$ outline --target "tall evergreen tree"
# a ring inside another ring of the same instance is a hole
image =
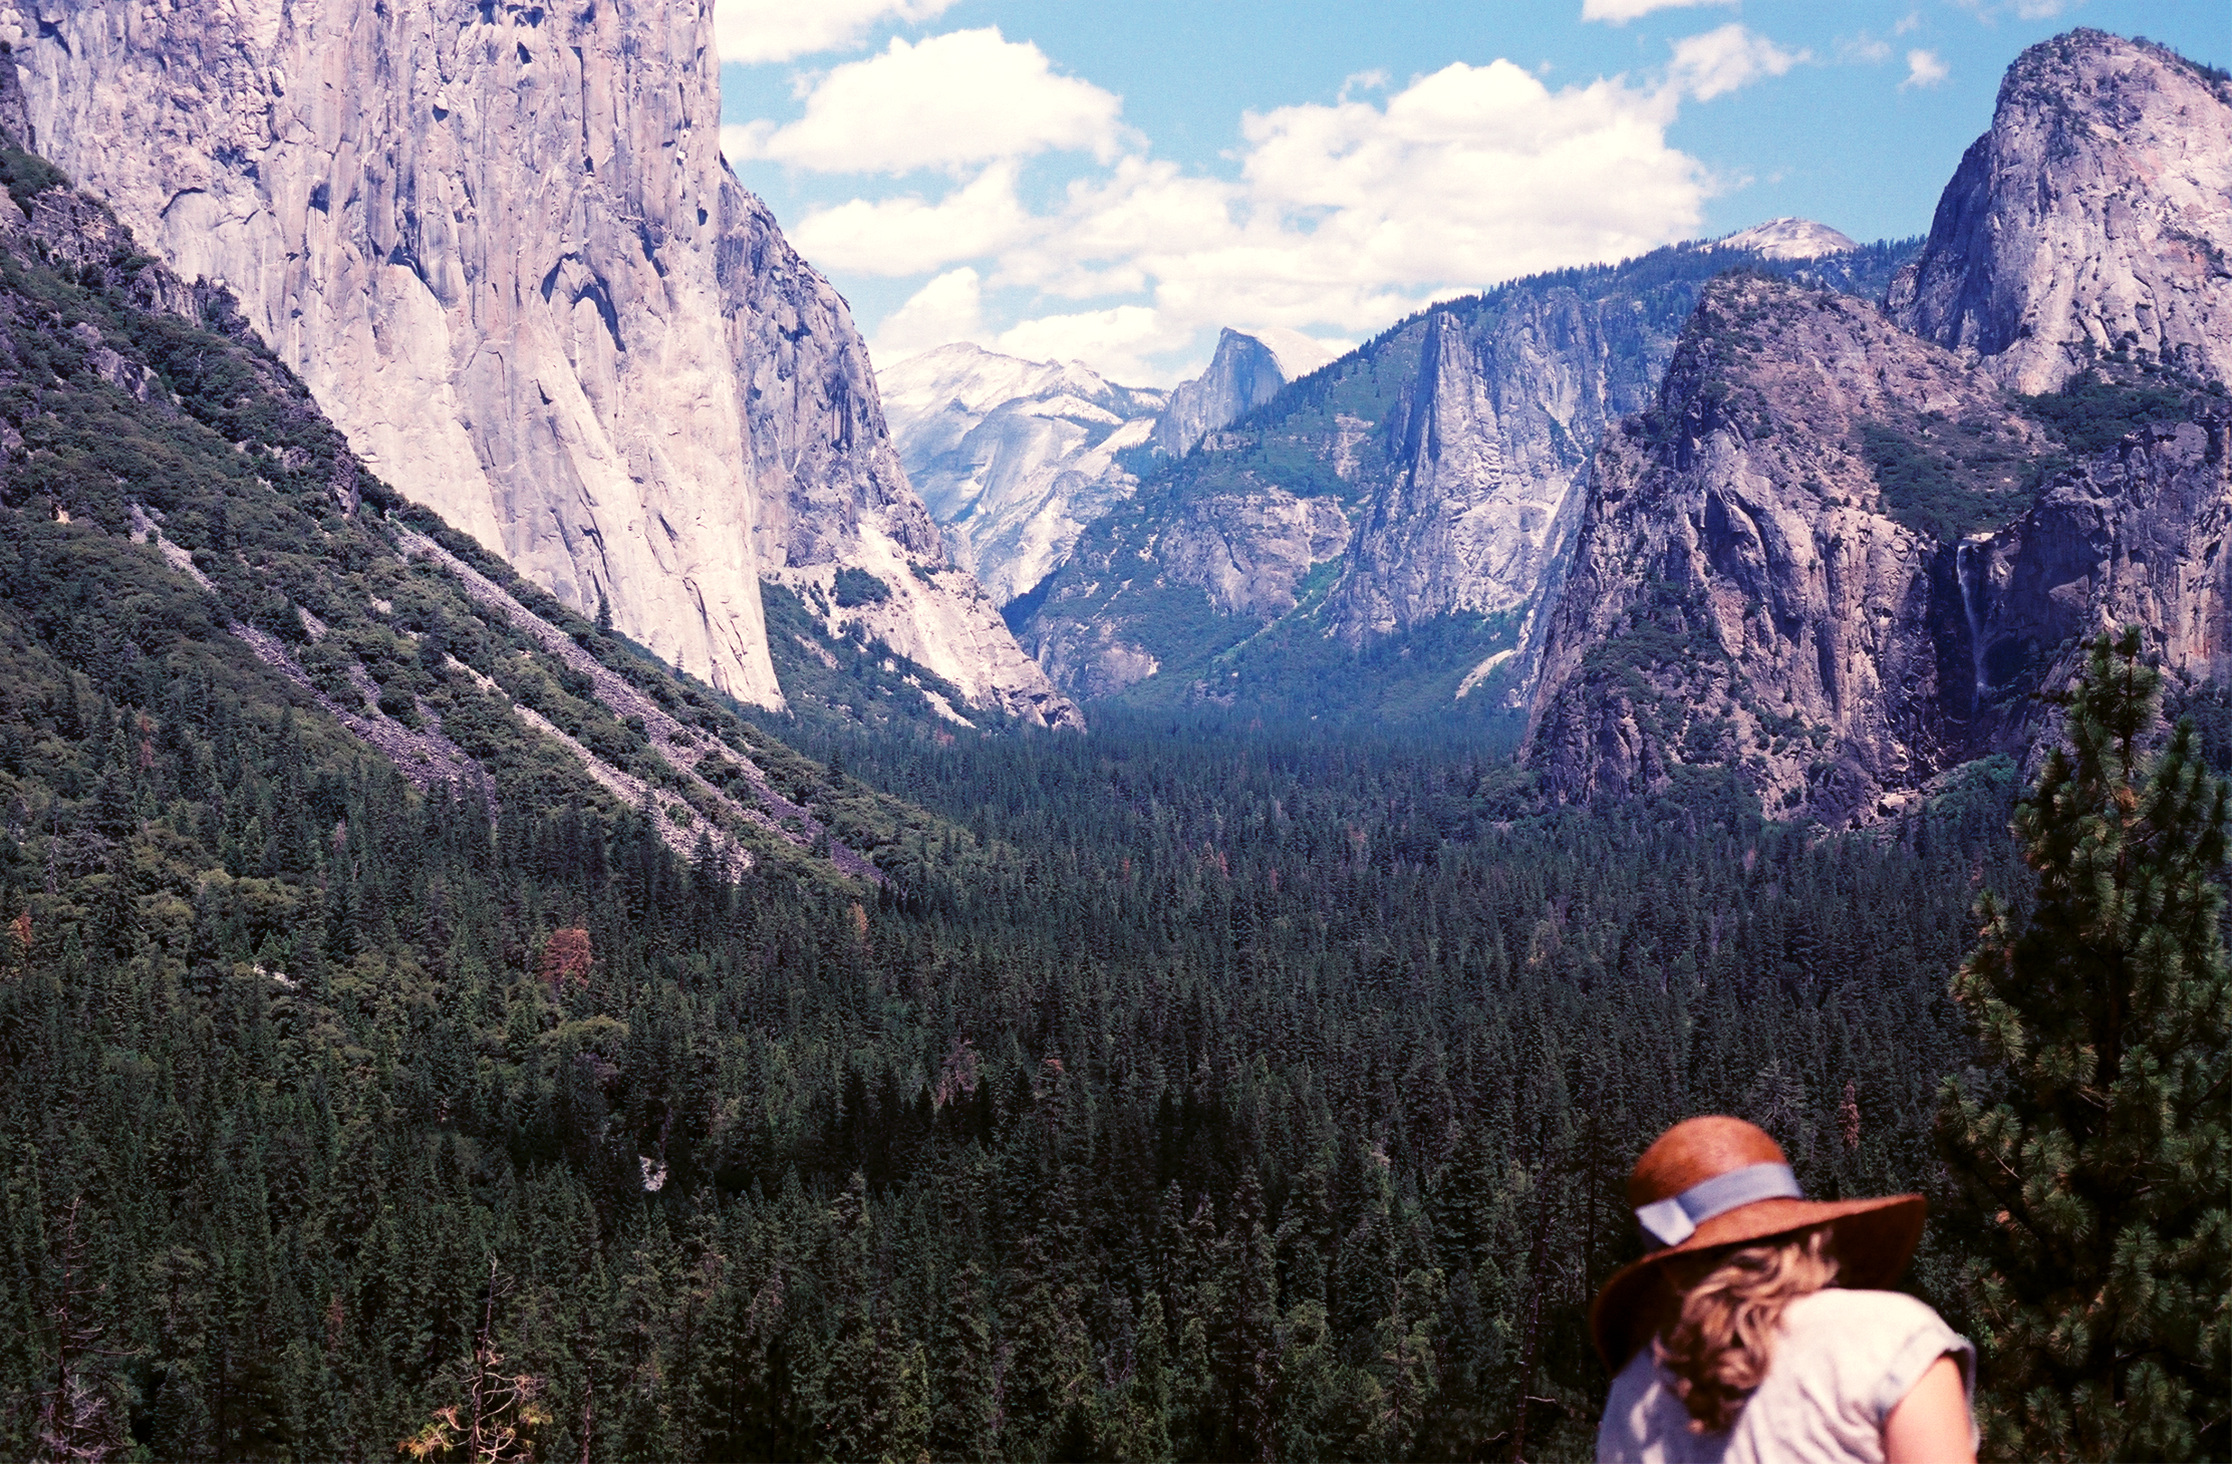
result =
[[[1972,1323],[1982,1345],[1986,1440],[2012,1457],[2179,1458],[2222,1456],[2232,1442],[2232,1078],[2232,981],[2221,941],[2219,871],[2226,853],[2227,789],[2200,766],[2191,725],[2181,723],[2156,757],[2145,750],[2156,720],[2160,673],[2142,661],[2137,629],[2093,645],[2088,668],[2065,700],[2067,748],[2053,751],[2014,823],[2038,882],[2035,908],[2027,921],[1987,896],[1980,906],[1985,930],[1952,986],[1980,1041],[1987,1068],[1947,1081],[1941,1098],[1940,1137],[1953,1179],[1955,1220],[1968,1219],[1977,1235],[1967,1270]]]

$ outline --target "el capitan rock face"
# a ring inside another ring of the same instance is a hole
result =
[[[1991,129],[1970,148],[1939,203],[1927,246],[1891,291],[1890,311],[1910,331],[1976,357],[2003,384],[2028,394],[2056,390],[2097,356],[2125,349],[2204,378],[2232,378],[2232,84],[2156,45],[2078,29],[2024,51],[2004,79]]]
[[[34,142],[185,276],[222,280],[376,472],[471,533],[580,610],[609,606],[616,627],[747,702],[781,703],[758,594],[762,576],[804,583],[853,563],[883,577],[893,593],[855,618],[977,699],[1041,720],[1074,717],[980,598],[946,566],[941,541],[891,453],[863,347],[841,299],[794,252],[721,160],[710,4],[597,6],[574,15],[437,0],[345,0],[318,8],[192,0],[164,11],[100,0],[61,0],[30,16],[14,11]]]

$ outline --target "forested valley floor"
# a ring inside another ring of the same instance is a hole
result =
[[[65,1372],[156,1458],[386,1457],[491,1372],[533,1381],[515,1410],[541,1457],[1347,1457],[1440,1457],[1585,1455],[1605,1382],[1581,1323],[1594,1284],[1636,1249],[1620,1196],[1631,1158],[1661,1126],[1699,1109],[1746,1113],[1776,1132],[1817,1195],[1927,1187],[1934,1092],[1965,1052],[1946,992],[1979,887],[2016,888],[2002,768],[1889,831],[1834,837],[1767,824],[1714,785],[1619,811],[1540,813],[1513,772],[1446,745],[1231,738],[1153,723],[947,747],[911,738],[833,748],[832,785],[874,781],[951,821],[884,891],[688,866],[637,816],[563,807],[503,815],[409,786],[347,745],[307,738],[297,712],[227,698],[208,679],[94,675],[17,616],[8,627],[5,774],[46,796],[1,849],[0,1098],[3,1450],[24,1454],[40,1397]]]

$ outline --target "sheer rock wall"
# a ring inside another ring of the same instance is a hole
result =
[[[118,214],[183,276],[223,282],[372,468],[586,613],[607,605],[617,628],[745,701],[781,704],[760,603],[760,578],[811,578],[856,560],[891,583],[872,630],[984,701],[1054,720],[1073,716],[981,599],[953,581],[938,537],[891,454],[864,349],[841,299],[795,253],[722,161],[710,0],[657,7],[634,0],[567,11],[451,0],[183,0],[161,7],[111,0],[48,0],[0,13],[26,93],[34,144]]]

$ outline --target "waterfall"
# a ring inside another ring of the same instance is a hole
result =
[[[1975,691],[1980,702],[1988,689],[1986,674],[1982,594],[1987,585],[1986,574],[1989,570],[1979,565],[1989,541],[1989,535],[1963,541],[1956,549],[1957,577],[1969,635]]]

